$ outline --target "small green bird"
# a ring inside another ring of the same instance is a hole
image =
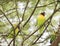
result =
[[[50,39],[50,43],[52,43],[56,38],[56,36],[55,35],[51,35]]]
[[[39,14],[37,18],[37,25],[38,27],[42,25],[45,21],[45,12],[43,12]],[[44,27],[44,26],[40,29],[39,30],[40,35],[43,31]]]
[[[13,38],[14,32],[13,28],[11,28],[11,32],[12,31],[9,35],[8,38]],[[18,32],[18,27],[15,31],[15,36]],[[14,28],[16,28],[17,24],[13,24]]]
[[[58,32],[52,32],[50,39],[50,43],[51,43],[56,39],[57,33]]]

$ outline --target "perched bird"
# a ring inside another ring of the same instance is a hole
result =
[[[55,40],[58,33],[56,32],[52,32],[50,38],[50,43],[53,43]]]
[[[56,35],[51,35],[50,39],[50,43],[51,43],[56,39]]]
[[[8,36],[8,38],[13,38],[14,33],[14,29],[12,28],[11,27],[11,32]],[[18,32],[18,27],[15,31],[15,36]],[[14,28],[16,28],[17,24],[13,24]]]
[[[37,18],[37,25],[38,27],[42,25],[45,21],[45,12],[43,12],[39,14]],[[41,29],[39,29],[39,30],[40,35],[43,31],[44,27],[43,25]]]

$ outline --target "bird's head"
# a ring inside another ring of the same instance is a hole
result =
[[[43,13],[39,13],[44,16],[45,16],[45,12],[41,12]]]

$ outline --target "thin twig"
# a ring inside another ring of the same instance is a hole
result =
[[[23,13],[22,20],[23,22],[24,18],[25,12],[27,8],[29,1],[30,0],[27,0],[26,6]]]
[[[34,45],[39,39],[41,37],[48,27],[51,21],[49,21],[47,26],[45,28],[42,34],[38,37],[34,43],[31,44]]]
[[[27,24],[34,13],[38,4],[40,1],[41,0],[38,0],[31,14],[25,23],[24,23],[23,27],[25,27],[26,23]]]
[[[27,24],[34,13],[38,4],[40,1],[41,0],[38,0],[31,14],[27,20],[24,24],[23,26],[24,28],[26,24]],[[24,40],[22,43],[22,46],[23,46]]]
[[[41,6],[37,6],[37,8],[45,7],[54,3],[59,2],[60,2],[60,1],[55,1],[53,2],[52,2],[48,4]]]
[[[41,6],[37,6],[37,8],[40,8],[45,7],[52,4],[56,2],[60,2],[60,1],[56,1],[52,2],[48,4]],[[8,12],[12,10],[15,10],[17,8],[13,8],[6,11],[7,12]],[[5,16],[1,16],[0,18],[4,17]],[[33,8],[35,7],[30,7]],[[28,6],[28,8],[29,8],[29,7]],[[1,13],[1,15],[2,15],[2,14]]]
[[[60,43],[60,40],[59,39],[60,39],[60,24],[58,25],[58,33],[57,33],[57,36],[56,39],[51,44],[50,46],[60,46],[58,45]],[[60,22],[59,22],[60,23]]]
[[[53,16],[58,10],[59,12],[59,9],[55,11],[44,23],[39,27],[32,33],[26,38],[25,39],[24,41],[28,39],[30,37],[40,29],[41,29],[41,27]]]
[[[9,16],[10,14],[15,12],[14,9],[15,11],[14,7],[13,9],[8,10],[10,11],[5,12],[6,16]],[[0,16],[0,18],[4,17],[3,14],[0,14],[1,15],[3,16]],[[13,12],[10,12],[11,11]],[[7,13],[7,14],[6,15],[6,13]]]
[[[17,16],[19,20],[20,23],[20,21],[17,8],[17,4],[16,0],[14,0],[15,3],[16,13]],[[13,42],[13,46],[15,46],[15,42],[16,36],[15,38],[16,33],[15,35],[15,30],[12,32],[14,33],[13,38],[14,39]]]
[[[29,21],[31,16],[32,16],[36,8],[36,6],[37,6],[40,0],[38,0],[38,2],[37,2],[33,11],[31,15],[27,21],[26,20],[26,24],[28,20]],[[16,30],[16,28],[22,23],[20,22],[14,30]],[[8,46],[10,46],[11,42],[15,39],[12,39]],[[18,31],[17,35],[15,36],[17,36],[20,31]],[[25,24],[24,23],[24,25],[25,25]]]
[[[0,10],[3,14],[9,23],[11,24],[12,28],[14,28],[13,24],[12,24],[8,18],[2,10],[0,8]]]
[[[33,45],[43,43],[44,42],[50,38],[51,36],[50,35],[42,41],[37,42]]]
[[[18,26],[19,30],[18,32],[15,36],[16,38],[18,34],[20,34],[18,33],[22,31],[21,30]],[[8,45],[9,46],[10,46],[10,45],[14,39],[15,38],[13,38]]]
[[[27,2],[23,13],[22,20],[23,22],[24,18],[25,12],[28,6],[29,0],[27,0]],[[23,44],[23,42],[22,40],[21,46],[23,46],[22,42]],[[24,40],[24,39],[23,38],[23,40]]]
[[[25,41],[26,40],[36,32],[38,31],[36,30],[38,30],[48,21],[51,17],[52,16],[58,11],[59,11],[60,8],[56,10],[45,22],[37,29],[30,35],[23,41]],[[15,29],[21,24],[20,22]],[[12,39],[10,43],[11,45],[11,42],[15,39]],[[19,31],[18,32],[16,36],[18,35]]]
[[[15,2],[16,14],[19,20],[20,23],[19,15],[18,14],[18,10],[17,1],[15,0]]]
[[[34,45],[39,39],[43,34],[46,30],[51,22],[53,15],[52,15],[48,24],[45,28],[43,32],[37,39],[34,43],[31,44]],[[56,4],[54,10],[53,14],[54,13],[55,13],[56,8],[58,4]]]

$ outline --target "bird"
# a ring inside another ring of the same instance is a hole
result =
[[[53,31],[51,34],[50,39],[50,43],[52,44],[55,40],[57,38],[58,32]]]
[[[40,13],[37,17],[37,27],[39,27],[44,23],[46,19],[45,16],[45,12]],[[42,28],[40,28],[38,32],[39,32],[40,35],[43,31],[44,27],[43,25]]]
[[[14,29],[12,27],[11,30],[9,31],[11,31],[8,36],[8,38],[13,38],[14,33]],[[13,24],[14,28],[16,28],[15,33],[15,35],[18,33],[19,29],[15,27],[18,25],[16,24],[17,23]]]

